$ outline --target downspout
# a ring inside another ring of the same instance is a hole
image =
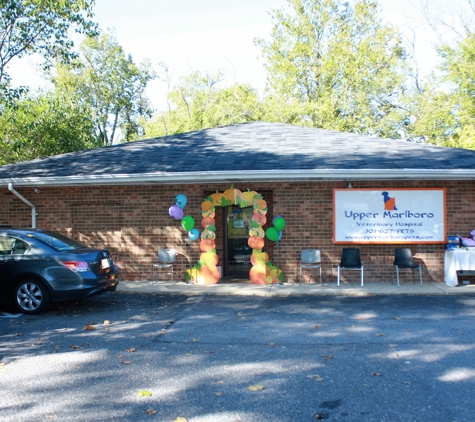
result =
[[[32,208],[32,228],[36,228],[36,207],[29,201],[13,188],[13,184],[9,182],[8,187],[9,191],[10,191],[20,199]]]

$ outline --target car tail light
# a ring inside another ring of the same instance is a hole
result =
[[[87,262],[83,261],[62,261],[62,264],[74,271],[80,272],[89,271],[89,266]]]

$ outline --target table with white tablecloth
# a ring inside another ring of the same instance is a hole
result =
[[[461,248],[450,250],[446,250],[445,254],[444,265],[444,277],[445,283],[449,286],[458,286],[457,273],[458,270],[475,270],[475,247],[473,248]]]

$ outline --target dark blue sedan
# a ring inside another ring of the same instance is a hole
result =
[[[115,291],[118,284],[118,269],[108,250],[91,248],[58,233],[39,229],[0,228],[0,302],[7,304],[14,304],[20,312],[27,314],[34,314],[42,312],[53,302],[80,299],[108,291]]]

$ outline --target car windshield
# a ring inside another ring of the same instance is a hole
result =
[[[60,234],[51,232],[37,232],[33,233],[28,233],[28,237],[36,239],[44,243],[58,251],[65,251],[84,248],[85,246],[78,242]]]

